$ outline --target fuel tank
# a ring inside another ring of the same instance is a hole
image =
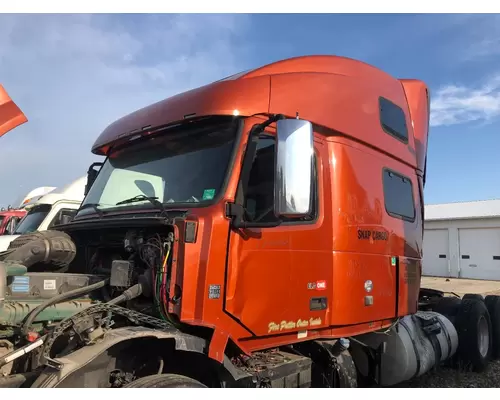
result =
[[[458,337],[455,327],[446,317],[438,313],[420,311],[415,314],[406,316],[400,319],[398,323],[386,332],[375,332],[362,335],[356,338],[360,343],[351,342],[351,353],[359,371],[364,376],[368,376],[368,357],[366,351],[361,343],[375,350],[385,341],[385,351],[381,357],[381,371],[380,382],[381,386],[391,386],[420,376],[453,356],[458,348]]]

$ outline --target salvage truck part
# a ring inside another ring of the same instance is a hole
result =
[[[45,231],[20,236],[0,257],[1,291],[0,321],[4,352],[0,356],[6,376],[0,386],[55,387],[325,387],[390,386],[420,376],[445,363],[483,371],[498,344],[498,301],[491,298],[445,296],[441,291],[420,288],[427,145],[429,122],[429,92],[424,82],[398,79],[362,62],[335,56],[306,56],[276,62],[175,96],[125,116],[107,127],[94,144],[92,152],[107,159],[89,167],[83,203],[72,220]]]

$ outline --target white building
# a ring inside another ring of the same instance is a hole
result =
[[[472,279],[495,280],[500,280],[500,200],[479,201],[429,205],[425,206],[424,242],[423,247],[423,275]]]

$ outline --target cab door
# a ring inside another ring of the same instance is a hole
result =
[[[313,212],[306,218],[283,220],[280,226],[269,227],[270,222],[276,221],[273,204],[274,200],[274,160],[276,148],[275,136],[267,133],[259,137],[256,155],[252,164],[247,192],[244,200],[245,220],[263,226],[249,229],[231,229],[229,236],[225,309],[249,331],[249,335],[262,336],[305,331],[328,325],[328,289],[332,274],[331,253],[327,253],[328,243],[328,235],[323,225],[323,220],[320,216],[318,189],[318,181],[322,179],[321,168],[321,157],[322,143],[317,140]]]

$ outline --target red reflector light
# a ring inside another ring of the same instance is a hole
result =
[[[26,337],[26,339],[30,342],[34,342],[40,337],[38,333],[36,332],[29,332]]]

